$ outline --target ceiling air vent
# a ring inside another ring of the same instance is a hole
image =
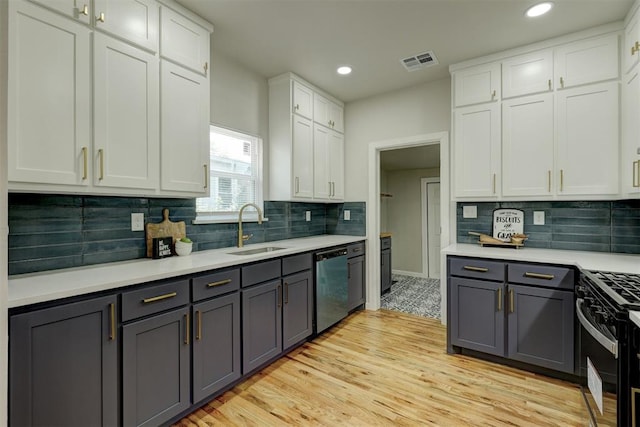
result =
[[[438,61],[433,52],[433,50],[410,57],[406,58],[400,60],[404,67],[410,72],[429,67],[438,64]]]

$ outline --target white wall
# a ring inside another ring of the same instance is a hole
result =
[[[368,145],[372,142],[439,132],[450,130],[451,114],[451,100],[450,77],[434,82],[420,85],[345,104],[345,197],[347,201],[360,201],[367,200],[368,190],[368,164],[362,160],[368,158]]]
[[[7,424],[7,412],[8,402],[7,398],[8,360],[8,308],[7,304],[8,294],[8,287],[7,280],[8,276],[7,255],[8,248],[7,241],[8,230],[7,209],[8,204],[6,180],[7,162],[6,152],[7,148],[6,132],[7,126],[7,62],[8,58],[7,49],[7,30],[8,26],[7,15],[7,1],[0,1],[0,427]]]
[[[392,269],[421,274],[423,266],[422,241],[422,219],[421,178],[434,177],[440,177],[440,171],[437,167],[430,169],[415,169],[392,171],[387,171],[387,190],[394,196],[387,201],[387,231],[392,232]]]

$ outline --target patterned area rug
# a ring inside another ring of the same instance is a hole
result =
[[[441,302],[440,289],[440,281],[437,279],[426,279],[394,274],[392,276],[393,283],[389,292],[381,296],[381,308],[403,312],[426,317],[440,319],[440,306]]]

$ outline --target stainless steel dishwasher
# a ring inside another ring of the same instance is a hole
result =
[[[347,247],[339,247],[327,251],[321,252],[315,254],[316,262],[316,281],[315,285],[316,295],[316,325],[315,332],[320,333],[341,320],[347,316],[348,312],[348,281],[347,258]]]

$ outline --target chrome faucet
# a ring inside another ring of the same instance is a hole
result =
[[[249,206],[253,206],[257,210],[258,216],[258,224],[262,224],[262,213],[260,209],[256,204],[252,203],[247,203],[241,207],[239,211],[238,228],[238,246],[239,248],[243,247],[245,241],[251,238],[254,234],[246,235],[243,234],[242,223],[242,214],[244,209]]]

